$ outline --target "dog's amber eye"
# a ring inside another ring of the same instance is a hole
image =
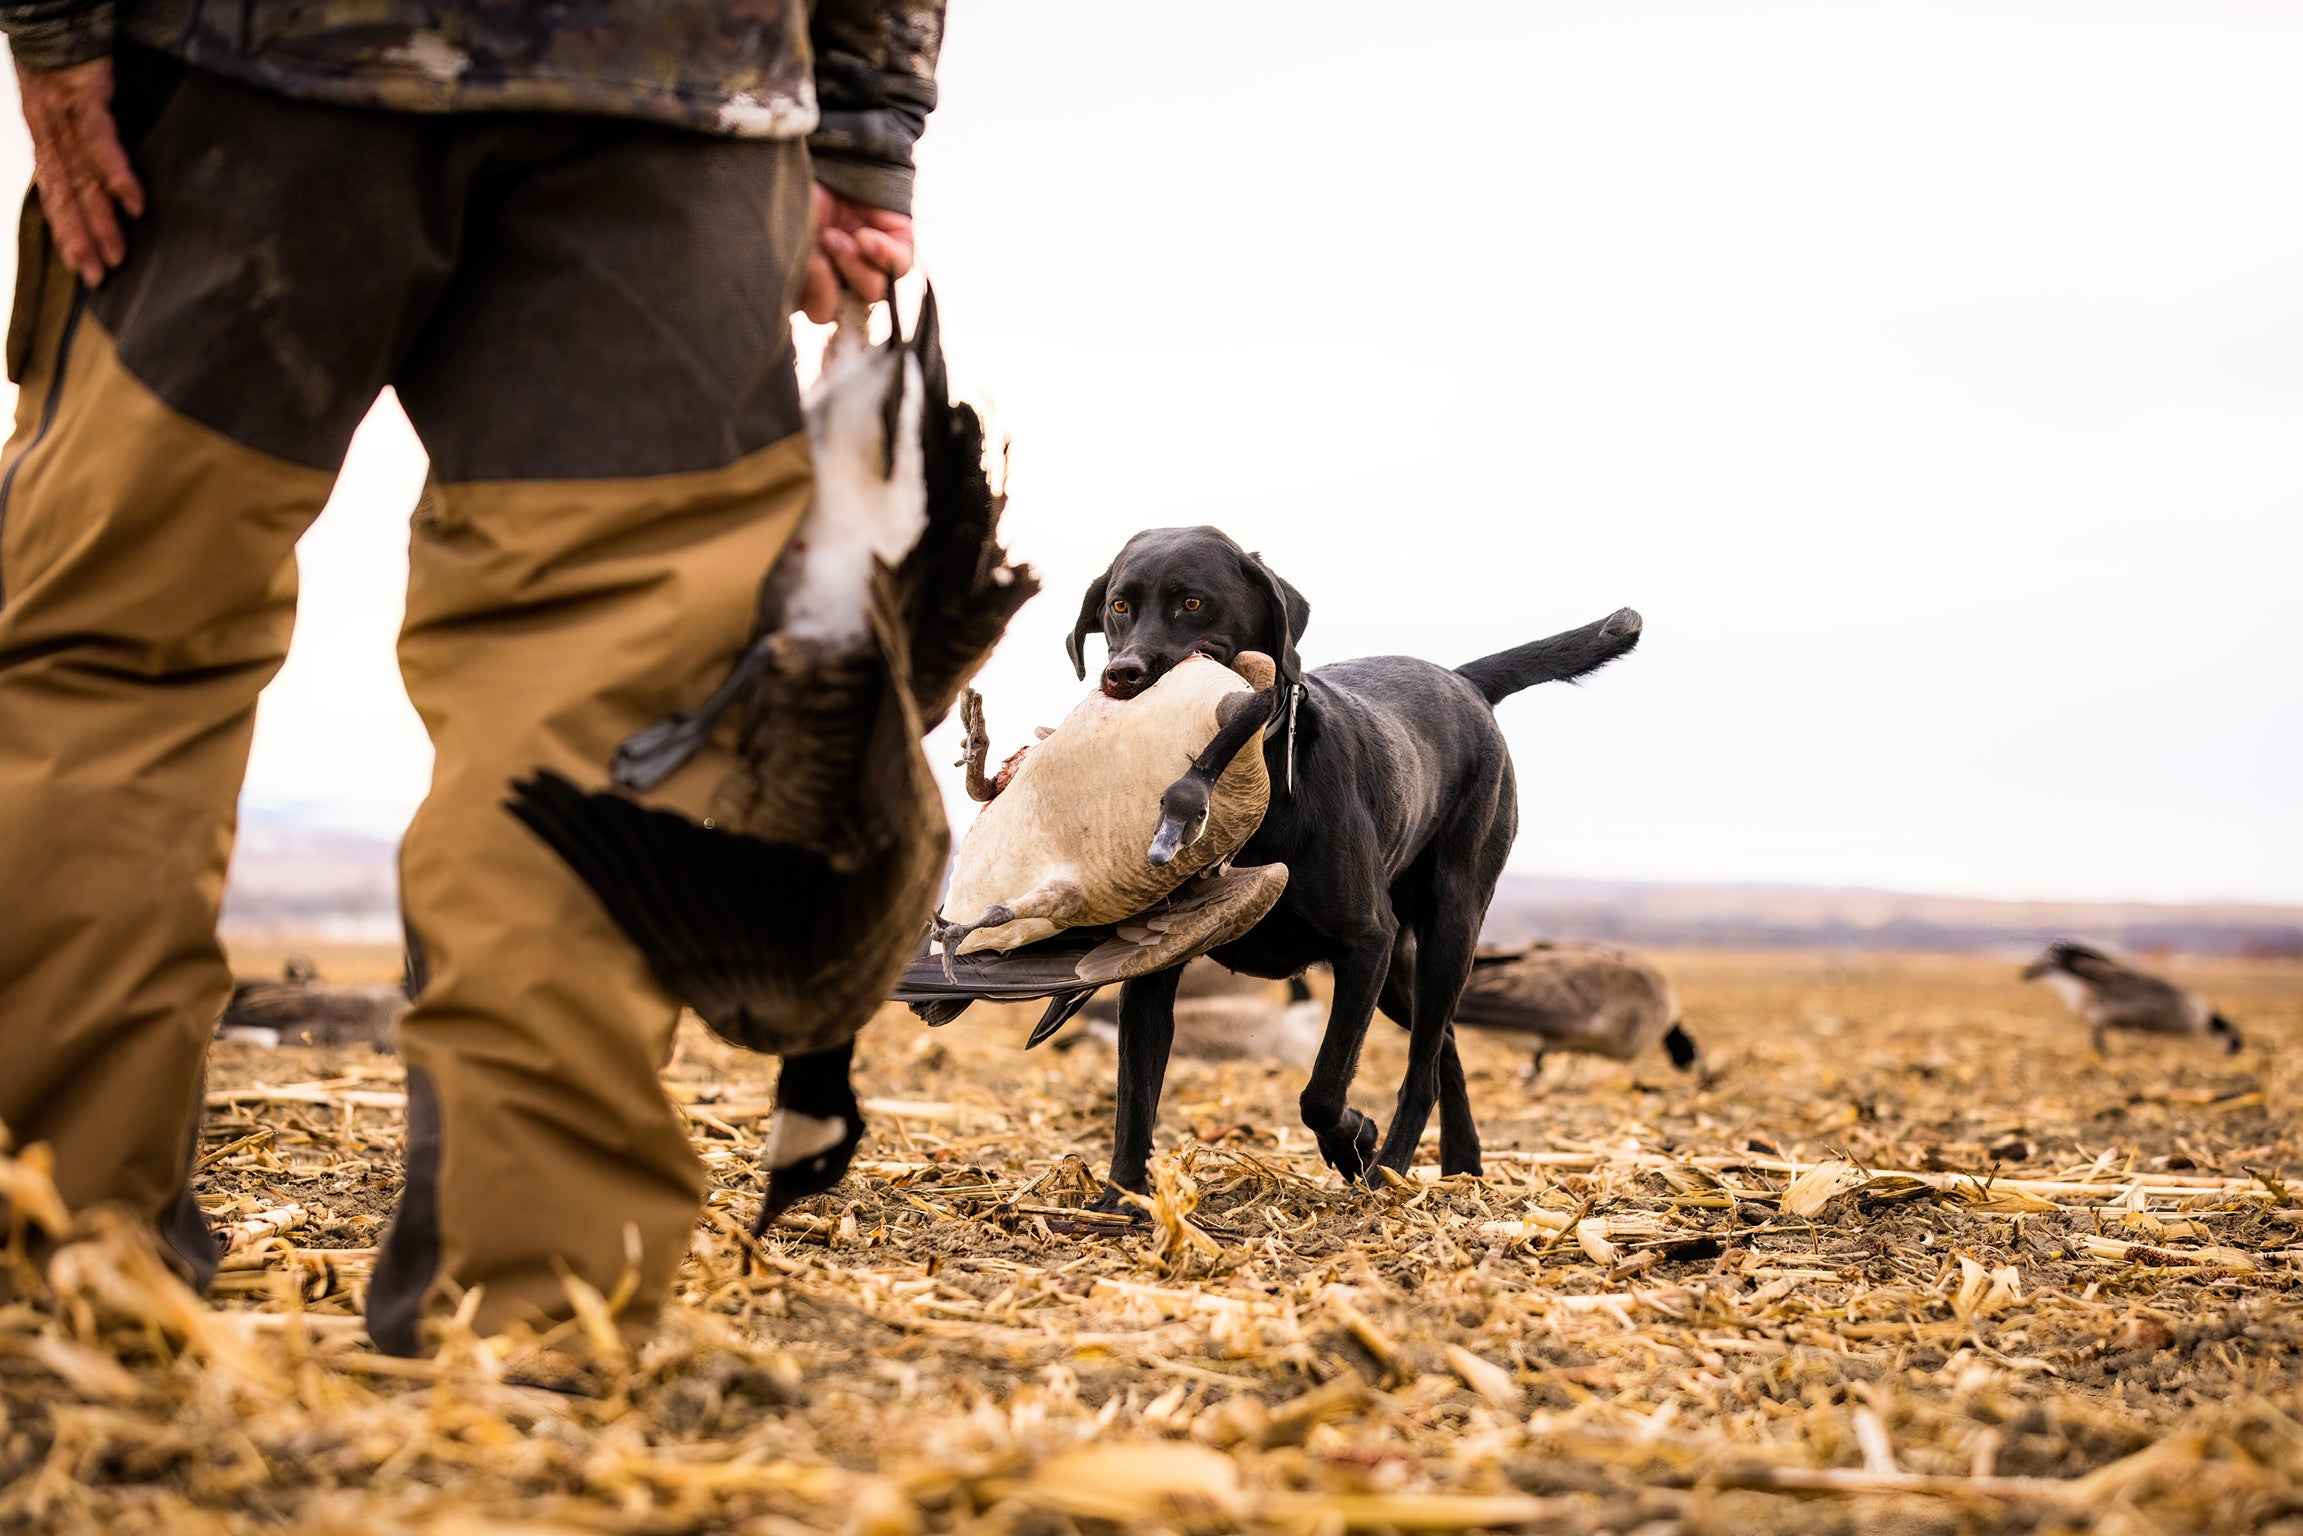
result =
[[[1183,601],[1182,606],[1187,611],[1198,611],[1202,606],[1202,599],[1195,597],[1186,597]]]
[[[1122,599],[1112,601],[1111,608],[1115,614],[1126,614],[1129,610],[1129,605],[1127,601]]]

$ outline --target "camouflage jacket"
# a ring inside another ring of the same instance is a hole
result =
[[[942,39],[943,0],[722,0],[0,0],[0,22],[17,61],[28,69],[52,69],[104,56],[122,39],[159,49],[198,67],[297,97],[418,112],[563,111],[632,117],[736,136],[809,139],[819,181],[857,202],[909,211],[913,147],[935,102],[934,71]]]

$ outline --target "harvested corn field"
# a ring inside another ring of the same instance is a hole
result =
[[[103,1221],[57,1265],[57,1290],[0,1307],[0,1531],[666,1532],[1526,1529],[1563,1532],[2303,1530],[2303,968],[2282,964],[2176,967],[2246,1029],[2248,1050],[2119,1037],[2099,1062],[2081,1025],[1997,961],[1665,955],[1706,1072],[1554,1058],[1531,1089],[1506,1042],[1473,1034],[1463,1048],[1489,1149],[1487,1176],[1347,1191],[1320,1164],[1295,1115],[1296,1070],[1178,1061],[1170,1071],[1149,1225],[1087,1214],[1113,1108],[1107,1049],[1017,1051],[1036,1009],[981,1009],[937,1032],[892,1009],[864,1038],[857,1075],[874,1127],[849,1184],[748,1240],[773,1067],[687,1031],[669,1073],[716,1184],[675,1304],[655,1341],[627,1349],[609,1295],[577,1294],[578,1322],[543,1340],[451,1339],[436,1361],[379,1358],[359,1332],[358,1297],[393,1194],[401,1099],[392,1057],[222,1045],[213,1063],[198,1194],[234,1242],[213,1308],[194,1303],[140,1246]],[[1378,1024],[1357,1101],[1377,1115],[1403,1061],[1403,1034]],[[38,1154],[0,1164],[17,1211],[41,1216]]]

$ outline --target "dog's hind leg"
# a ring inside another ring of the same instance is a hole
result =
[[[1441,1127],[1441,1167],[1443,1174],[1467,1173],[1476,1175],[1482,1172],[1478,1131],[1451,1021],[1441,1059],[1438,1104]],[[1380,994],[1379,1009],[1403,1028],[1413,1030],[1416,964],[1412,930],[1404,926],[1395,940],[1390,968]]]
[[[1120,1191],[1149,1194],[1148,1161],[1152,1148],[1156,1114],[1174,1034],[1174,1004],[1181,973],[1181,966],[1123,982],[1120,997],[1115,1129],[1110,1185],[1094,1208],[1107,1212],[1130,1209],[1121,1198]]]
[[[1479,1134],[1474,1117],[1455,1032],[1450,1024],[1440,1061],[1439,1111],[1441,1128],[1440,1153],[1442,1175],[1483,1173]]]
[[[1459,1082],[1462,1074],[1452,1039],[1452,1015],[1470,971],[1486,893],[1492,889],[1493,878],[1479,879],[1486,871],[1455,871],[1442,864],[1435,873],[1428,916],[1418,922],[1408,1069],[1402,1080],[1394,1115],[1376,1162],[1404,1175],[1413,1160],[1422,1133],[1441,1094],[1449,1062]],[[1465,1152],[1465,1140],[1476,1150],[1476,1129],[1470,1123],[1467,1089],[1458,1116],[1442,1118],[1442,1165],[1459,1160],[1477,1163],[1476,1151]],[[1448,1119],[1464,1122],[1451,1139]]]
[[[1330,959],[1335,979],[1330,1014],[1310,1077],[1298,1101],[1305,1125],[1314,1133],[1324,1159],[1351,1183],[1363,1178],[1371,1171],[1378,1133],[1372,1120],[1348,1104],[1348,1092],[1356,1073],[1359,1055],[1390,965],[1394,932],[1387,928],[1356,941]]]

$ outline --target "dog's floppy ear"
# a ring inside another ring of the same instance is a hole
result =
[[[1309,604],[1302,594],[1269,567],[1258,551],[1244,555],[1241,564],[1243,573],[1251,583],[1267,593],[1271,628],[1276,642],[1273,654],[1280,684],[1291,685],[1301,677],[1301,667],[1296,642],[1308,622]]]
[[[1075,625],[1066,642],[1067,654],[1079,679],[1085,679],[1084,652],[1084,638],[1090,632],[1103,633],[1103,616],[1108,593],[1111,572],[1108,568],[1086,588]]]

